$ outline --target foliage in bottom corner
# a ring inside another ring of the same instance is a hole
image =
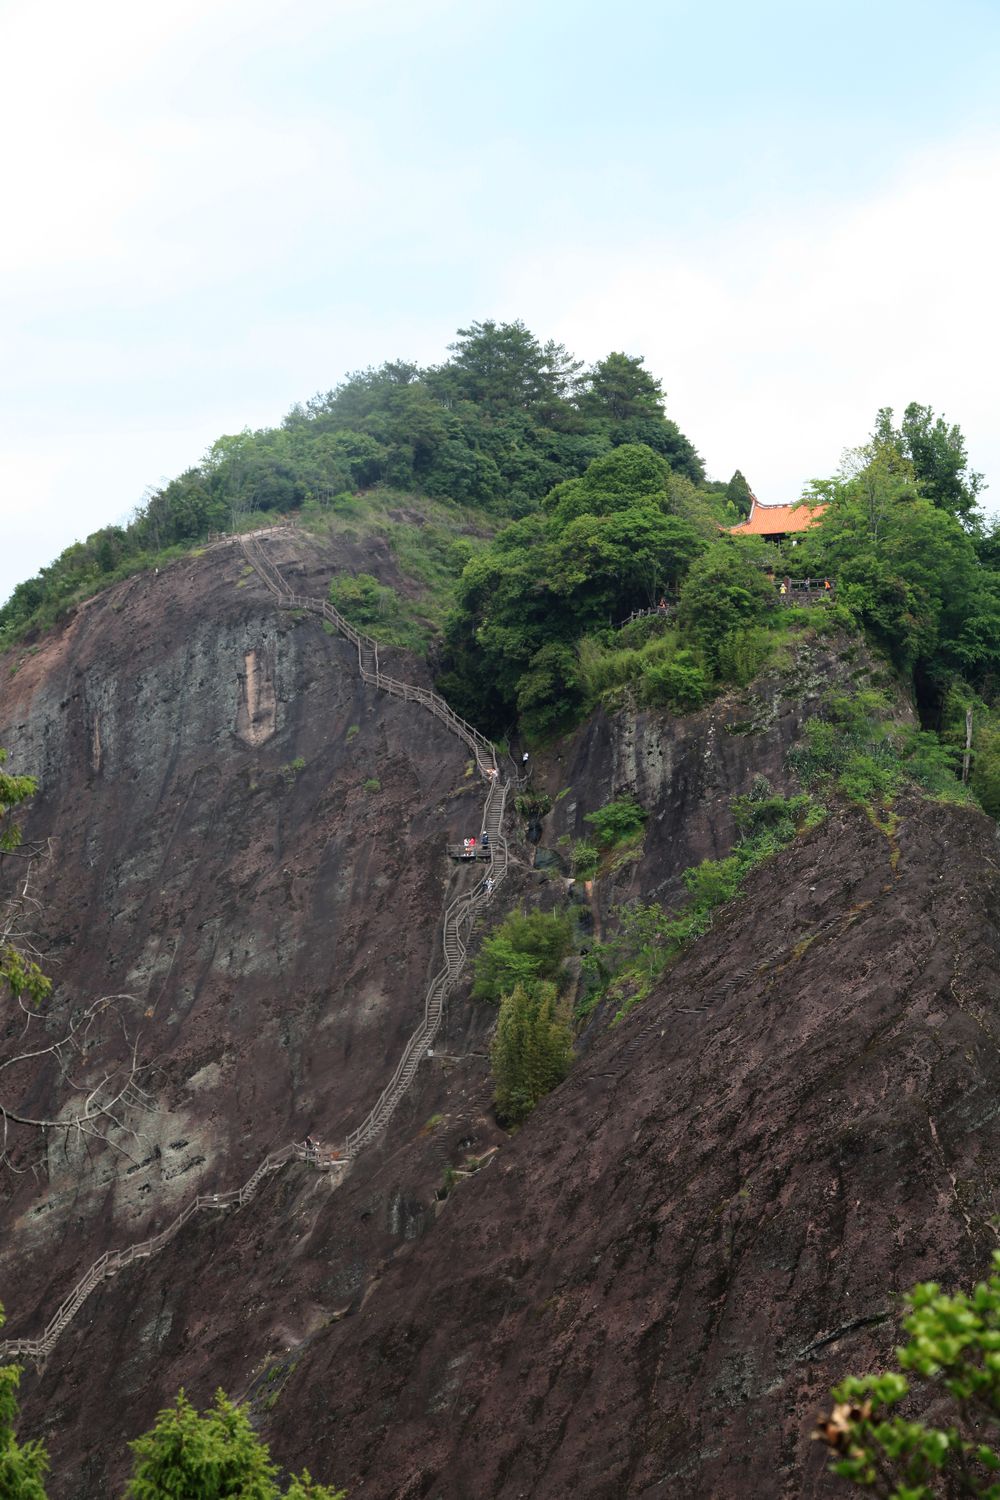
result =
[[[1000,1500],[1000,1454],[983,1436],[993,1438],[1000,1419],[1000,1252],[993,1252],[993,1274],[970,1294],[944,1294],[936,1283],[920,1283],[904,1298],[907,1311],[902,1323],[910,1341],[896,1352],[900,1369],[843,1380],[832,1392],[835,1404],[830,1414],[820,1417],[814,1436],[835,1451],[831,1472],[884,1500],[956,1500],[960,1497]],[[900,1415],[895,1410],[910,1394],[910,1376],[934,1396],[936,1412],[947,1401],[948,1426],[938,1427]]]
[[[43,1481],[50,1467],[45,1445],[33,1440],[18,1444],[13,1428],[18,1414],[17,1393],[20,1381],[21,1367],[14,1365],[0,1366],[0,1495],[6,1500],[46,1500]],[[2,1307],[0,1307],[0,1327],[4,1321]]]
[[[560,1003],[556,985],[546,980],[515,984],[512,992],[501,999],[497,1026],[491,1046],[491,1061],[495,1086],[494,1098],[499,1118],[509,1124],[521,1123],[531,1111],[568,1073],[572,1055],[572,1037],[566,1007]]]
[[[161,1411],[152,1430],[130,1444],[135,1457],[134,1471],[124,1494],[126,1500],[173,1500],[194,1495],[200,1500],[221,1500],[238,1496],[256,1500],[345,1500],[346,1493],[314,1482],[306,1469],[282,1490],[275,1481],[279,1471],[270,1458],[268,1447],[257,1437],[243,1408],[230,1402],[220,1389],[213,1408],[200,1415],[180,1390],[175,1405]],[[17,1365],[0,1366],[0,1496],[5,1500],[47,1500],[43,1481],[50,1466],[45,1446],[37,1441],[18,1442],[13,1431],[18,1411],[16,1397],[21,1371]]]
[[[215,1500],[237,1495],[260,1500],[307,1500],[344,1500],[344,1493],[313,1482],[307,1470],[292,1479],[284,1492],[274,1482],[279,1469],[271,1462],[268,1447],[254,1433],[244,1409],[230,1402],[221,1390],[216,1393],[214,1408],[200,1415],[180,1390],[174,1406],[161,1410],[153,1429],[130,1445],[137,1459],[126,1495],[129,1500],[166,1500],[183,1495],[199,1496],[199,1500]]]

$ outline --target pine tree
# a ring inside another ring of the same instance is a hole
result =
[[[741,471],[737,468],[726,487],[726,497],[741,517],[749,517],[751,509],[752,492],[748,483]]]
[[[174,1406],[160,1411],[153,1429],[129,1445],[138,1458],[126,1494],[129,1500],[172,1500],[183,1495],[204,1500],[222,1500],[238,1496],[240,1500],[280,1500],[281,1492],[274,1481],[279,1469],[271,1462],[268,1447],[255,1435],[244,1410],[230,1402],[221,1390],[216,1393],[215,1406],[203,1415],[198,1413],[180,1390]],[[314,1483],[305,1471],[286,1490],[286,1500],[343,1500],[343,1494]]]

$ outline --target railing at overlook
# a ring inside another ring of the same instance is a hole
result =
[[[833,581],[808,579],[798,580],[774,578],[773,583],[779,606],[802,604],[809,605],[834,601],[837,587]],[[676,613],[679,594],[676,589],[665,594],[661,602],[647,608],[634,611],[615,627],[620,629],[638,619],[652,618],[669,619]]]

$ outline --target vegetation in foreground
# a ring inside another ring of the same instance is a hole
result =
[[[1000,1422],[1000,1252],[993,1252],[993,1273],[971,1293],[946,1294],[935,1282],[918,1284],[905,1296],[902,1326],[909,1340],[897,1350],[896,1368],[879,1374],[845,1378],[832,1392],[835,1404],[830,1413],[820,1417],[814,1436],[835,1451],[831,1472],[882,1500],[957,1500],[961,1497],[1000,1498],[1000,1456],[996,1432]],[[933,1399],[937,1423],[901,1414],[915,1388],[922,1396],[918,1409],[923,1412]]]
[[[129,1445],[135,1457],[132,1475],[123,1493],[123,1500],[231,1500],[235,1497],[260,1500],[345,1500],[346,1493],[314,1482],[306,1469],[281,1489],[277,1481],[279,1470],[270,1458],[268,1447],[254,1432],[244,1409],[230,1402],[220,1389],[211,1408],[202,1415],[191,1405],[181,1389],[174,1405],[161,1411],[152,1429]],[[44,1481],[50,1466],[45,1445],[32,1440],[19,1444],[15,1431],[20,1366],[0,1366],[0,1495],[5,1500],[46,1500]],[[0,1306],[0,1327],[4,1316]]]

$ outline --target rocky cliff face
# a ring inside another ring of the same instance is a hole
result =
[[[48,849],[36,868],[41,947],[58,984],[51,1008],[53,1031],[98,994],[122,995],[87,1062],[88,1077],[121,1060],[137,1036],[152,1108],[129,1119],[137,1135],[118,1132],[114,1148],[58,1133],[21,1133],[15,1159],[25,1175],[6,1174],[0,1275],[12,1333],[34,1333],[91,1260],[109,1246],[138,1239],[166,1224],[194,1192],[237,1186],[269,1148],[312,1132],[331,1144],[358,1122],[387,1078],[421,1011],[427,980],[439,962],[437,924],[447,890],[469,878],[445,858],[445,841],[477,829],[481,794],[460,744],[419,707],[378,698],[359,681],[354,650],[309,621],[278,612],[236,548],[221,547],[157,576],[127,582],[79,612],[67,629],[6,664],[0,735],[16,767],[30,767],[42,783],[24,830]],[[38,1118],[65,1113],[66,1094],[52,1065],[19,1067],[4,1078],[21,1112]],[[321,593],[332,566],[320,548],[297,574],[297,586]]]
[[[430,1234],[391,1268],[363,1312],[325,1334],[290,1381],[279,1452],[329,1447],[353,1496],[800,1496],[826,1493],[822,1455],[810,1451],[808,1428],[835,1377],[886,1356],[895,1340],[892,1296],[921,1278],[966,1281],[983,1268],[995,1243],[998,1131],[998,862],[994,829],[978,813],[910,802],[893,846],[856,811],[809,835],[761,872],[749,897],[733,905],[648,1002],[600,1042],[503,1152],[495,1168],[461,1190]]]
[[[360,1159],[341,1188],[300,1163],[284,1168],[237,1216],[193,1220],[162,1253],[96,1290],[40,1372],[26,1375],[24,1428],[50,1442],[57,1500],[114,1493],[126,1445],[182,1383],[199,1403],[218,1385],[251,1401],[277,1456],[372,1498],[819,1494],[821,1464],[803,1434],[831,1379],[891,1346],[890,1296],[922,1275],[970,1280],[992,1244],[998,863],[994,826],[978,814],[912,800],[892,843],[859,813],[840,813],[770,864],[624,1026],[592,1034],[573,1075],[510,1140],[492,1122],[484,1050],[490,1015],[456,995],[441,1040],[384,1139]],[[268,1148],[310,1131],[332,1141],[356,1123],[384,1082],[420,1012],[445,893],[471,875],[447,864],[443,843],[475,829],[480,797],[462,748],[430,715],[361,686],[351,649],[310,621],[278,613],[236,548],[226,547],[103,595],[3,679],[0,743],[44,784],[26,831],[53,846],[39,873],[45,948],[58,962],[55,1021],[97,993],[120,992],[124,1030],[104,1034],[95,1066],[140,1032],[153,1106],[118,1153],[26,1138],[20,1162],[39,1170],[5,1178],[0,1286],[13,1334],[32,1334],[97,1253],[167,1222],[192,1192],[238,1184]],[[527,844],[503,901],[563,899],[559,841],[612,794],[634,790],[651,813],[643,856],[593,893],[596,921],[627,896],[671,900],[683,867],[730,847],[729,801],[760,773],[787,790],[784,756],[822,687],[870,669],[849,647],[810,645],[784,674],[682,722],[661,714],[599,716],[534,768],[555,801],[541,834],[550,863],[535,871]],[[294,534],[269,544],[297,590],[321,594],[333,557]],[[39,1114],[59,1108],[58,1079],[46,1068],[18,1070],[15,1101]],[[439,1202],[444,1169],[494,1145],[492,1163]],[[400,655],[391,671],[418,680],[420,664]]]

